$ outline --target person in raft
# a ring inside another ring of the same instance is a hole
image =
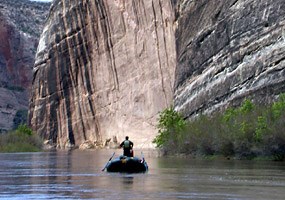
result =
[[[129,157],[133,157],[133,149],[132,151],[133,146],[133,142],[130,141],[128,136],[126,136],[124,141],[120,144],[120,148],[124,147],[123,148],[123,155]]]

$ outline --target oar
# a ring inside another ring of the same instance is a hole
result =
[[[115,154],[115,152],[113,152],[112,156],[110,158],[103,169],[101,170],[104,171],[105,170],[108,164],[112,159]]]
[[[145,162],[145,159],[142,151],[141,154],[143,162]]]
[[[142,160],[141,164],[142,162],[145,166],[147,172],[148,169],[148,166],[146,162],[144,157],[143,152],[141,152]]]

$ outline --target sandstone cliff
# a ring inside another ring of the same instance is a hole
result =
[[[32,2],[23,0],[9,0],[5,1],[0,1],[0,97],[0,133],[9,130],[27,118],[28,102],[28,91],[31,85],[32,75],[32,69],[34,62],[34,58],[36,51],[39,36],[44,23],[45,18],[48,13],[49,8],[49,4]]]
[[[199,113],[208,113],[225,108],[229,105],[238,105],[245,97],[251,97],[258,103],[270,102],[280,93],[285,91],[284,85],[285,5],[283,0],[145,0],[54,0],[50,16],[40,40],[34,70],[32,97],[30,104],[30,123],[38,133],[60,148],[78,146],[83,143],[89,146],[95,143],[100,144],[109,138],[123,139],[128,134],[135,144],[148,145],[156,134],[155,125],[158,112],[172,103],[173,92],[175,109],[182,112],[187,119]]]
[[[229,105],[237,105],[246,97],[251,97],[258,103],[264,103],[272,101],[278,94],[285,91],[285,0],[217,0],[213,1],[203,0],[182,0],[176,2],[176,14],[178,27],[176,33],[177,58],[178,62],[175,79],[175,108],[183,113],[186,119],[200,113],[210,113],[216,110],[223,109]]]
[[[114,138],[123,139],[125,135],[129,135],[131,140],[138,146],[146,147],[151,144],[153,137],[156,133],[155,126],[158,112],[172,103],[172,91],[176,58],[173,25],[174,14],[170,0],[97,0],[93,1],[85,0],[54,0],[48,21],[41,36],[39,44],[35,63],[32,95],[29,118],[32,126],[42,137],[48,140],[59,148],[68,148],[74,146],[78,146],[87,141],[100,145],[108,138]]]

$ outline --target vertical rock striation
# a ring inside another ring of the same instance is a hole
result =
[[[181,0],[176,2],[176,18],[178,26],[176,33],[177,59],[178,60],[175,78],[175,108],[183,113],[185,118],[189,118],[199,113],[210,113],[217,110],[223,109],[229,105],[238,105],[245,97],[250,97],[259,103],[271,102],[278,94],[285,91],[285,0],[217,0],[213,1],[203,0]]]
[[[60,0],[54,0],[51,8],[50,15],[40,39],[34,69],[33,87],[30,104],[29,120],[33,128],[44,138],[49,140],[60,148],[68,148],[74,146],[78,146],[88,140],[99,143],[115,136],[120,139],[128,134],[135,144],[147,147],[151,142],[155,133],[155,125],[158,112],[172,103],[172,90],[174,79],[174,70],[176,63],[175,44],[173,26],[174,14],[170,0]]]
[[[40,39],[34,69],[34,75],[29,117],[31,125],[40,135],[60,148],[66,148],[83,144],[89,146],[93,143],[101,144],[108,138],[121,139],[128,134],[135,144],[149,144],[156,133],[155,128],[157,113],[172,103],[173,93],[175,109],[182,112],[187,119],[201,113],[211,113],[231,105],[239,105],[244,98],[250,97],[259,103],[271,102],[279,94],[285,91],[285,27],[285,1],[278,0],[152,0],[54,0],[48,20]]]

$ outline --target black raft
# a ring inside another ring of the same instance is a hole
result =
[[[137,157],[133,157],[121,156],[111,160],[109,160],[109,161],[104,169],[106,168],[107,170],[107,172],[115,172],[132,173],[138,173],[145,172],[148,170],[148,166],[144,158],[141,159]]]

